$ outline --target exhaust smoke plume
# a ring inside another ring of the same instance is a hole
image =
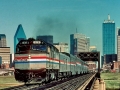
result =
[[[54,16],[42,17],[38,17],[37,20],[36,29],[35,27],[34,33],[36,33],[35,37],[39,35],[53,35],[53,39],[54,43],[60,42],[64,42],[69,43],[70,39],[70,34],[74,34],[76,30],[76,27],[78,27],[76,19],[72,17],[66,16],[66,17],[64,16],[60,17],[60,15],[58,16]]]

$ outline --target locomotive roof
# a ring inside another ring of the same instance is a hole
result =
[[[43,42],[49,46],[54,48],[55,50],[59,51],[55,46],[41,39],[37,39]]]
[[[17,44],[19,44],[24,41],[41,41],[45,43],[45,44],[51,48],[55,49],[53,50],[59,51],[55,46],[49,43],[48,43],[45,41],[41,39],[36,39],[38,40],[32,39],[25,39],[27,40],[22,40]]]

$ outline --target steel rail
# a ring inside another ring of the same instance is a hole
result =
[[[81,86],[76,90],[85,90],[86,87],[93,78],[95,77],[96,73],[95,74],[91,76],[88,80],[84,82],[82,86]]]

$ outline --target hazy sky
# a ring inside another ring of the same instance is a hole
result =
[[[37,35],[53,35],[54,37],[54,42],[65,42],[69,43],[70,41],[70,34],[72,34],[76,32],[76,27],[78,33],[82,33],[86,35],[88,37],[90,37],[90,45],[95,45],[99,51],[102,51],[102,24],[105,19],[107,19],[107,15],[110,14],[111,18],[111,20],[115,20],[116,26],[114,27],[119,27],[120,25],[120,0],[0,0],[0,33],[2,34],[6,34],[7,40],[7,46],[12,48],[11,49],[11,54],[13,51],[13,38],[17,28],[19,24],[22,24],[24,30],[28,39],[30,37],[34,37]]]

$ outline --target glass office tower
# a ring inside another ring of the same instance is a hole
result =
[[[104,20],[104,23],[102,25],[102,38],[103,40],[102,44],[104,45],[102,45],[103,51],[103,55],[110,54],[115,54],[115,24],[113,20],[110,20],[110,15],[108,15],[108,20]]]
[[[26,39],[26,36],[23,28],[21,24],[19,25],[18,26],[18,27],[14,36],[14,54],[16,50],[16,46],[20,40],[22,40]]]

